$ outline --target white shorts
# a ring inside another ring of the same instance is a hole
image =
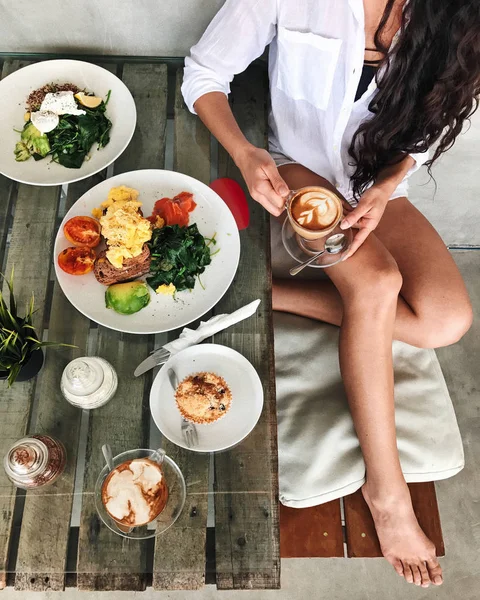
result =
[[[292,164],[299,164],[299,163],[281,152],[271,150],[269,152],[278,168],[285,165]],[[390,198],[392,200],[401,197],[408,197],[408,191],[409,187],[407,178],[405,178],[397,187]],[[348,202],[354,206],[358,203],[352,198],[346,198]]]

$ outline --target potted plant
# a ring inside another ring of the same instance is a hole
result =
[[[53,342],[43,342],[39,340],[32,322],[34,311],[34,297],[33,293],[27,308],[26,314],[23,318],[18,315],[16,302],[13,287],[13,279],[14,273],[13,268],[9,282],[2,274],[2,278],[6,281],[9,293],[8,306],[5,297],[0,288],[0,379],[7,379],[9,387],[16,381],[25,381],[35,376],[41,369],[44,359],[42,348],[46,346],[69,346],[65,344],[57,344]]]

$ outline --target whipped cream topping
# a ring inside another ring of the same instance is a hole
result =
[[[309,229],[321,229],[329,227],[336,220],[338,213],[338,205],[331,197],[324,195],[319,191],[310,191],[299,195],[294,201],[292,205],[292,213],[295,220],[302,226]]]
[[[102,496],[107,512],[116,520],[120,522],[124,521],[132,525],[138,525],[147,523],[154,519],[158,514],[155,510],[158,506],[158,495],[163,485],[163,476],[160,466],[147,459],[135,459],[117,467],[106,480]]]

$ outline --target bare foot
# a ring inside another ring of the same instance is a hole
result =
[[[443,583],[442,571],[437,559],[434,544],[429,540],[420,527],[414,513],[408,488],[397,495],[380,500],[375,498],[368,486],[368,481],[362,488],[362,492],[371,512],[383,555],[394,568],[398,574],[402,576],[410,583],[427,588],[430,584],[439,585]]]

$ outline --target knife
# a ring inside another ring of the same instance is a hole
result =
[[[184,328],[178,339],[168,343],[156,350],[137,366],[133,374],[137,377],[149,370],[165,363],[169,359],[171,355],[185,348],[195,345],[217,333],[253,315],[256,311],[260,303],[260,300],[256,300],[229,314],[217,315],[206,322],[202,322],[196,330]]]
[[[134,372],[134,376],[137,377],[143,374],[149,370],[164,364],[169,359],[170,355],[168,353],[167,356],[160,358],[153,355],[148,356],[147,358],[138,365]]]

